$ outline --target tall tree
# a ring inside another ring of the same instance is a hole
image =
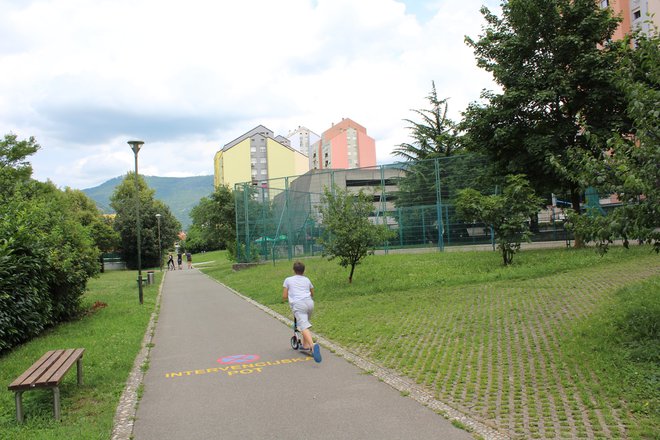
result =
[[[602,10],[595,0],[510,0],[503,2],[501,19],[484,7],[481,11],[486,21],[485,32],[476,41],[466,36],[466,42],[474,49],[478,65],[490,72],[501,88],[501,93],[485,91],[481,97],[488,102],[484,105],[472,103],[465,113],[464,123],[470,148],[487,154],[499,167],[502,174],[526,173],[537,192],[562,192],[570,195],[573,208],[579,212],[581,188],[578,169],[572,166],[570,158],[576,152],[597,156],[607,148],[605,142],[590,143],[583,134],[588,131],[604,139],[612,132],[629,132],[630,126],[625,114],[625,98],[615,80],[616,55],[608,43],[619,22],[607,8]]]
[[[404,176],[398,181],[398,190],[395,201],[398,222],[401,228],[400,235],[408,244],[419,243],[437,242],[443,239],[442,219],[435,207],[450,200],[455,193],[456,189],[475,185],[475,181],[485,169],[481,160],[478,167],[473,168],[475,158],[466,156],[458,132],[458,125],[448,117],[448,98],[442,99],[438,98],[435,82],[432,82],[431,90],[427,98],[429,108],[412,110],[421,120],[406,119],[412,142],[399,144],[393,153],[406,161]]]
[[[156,214],[161,214],[160,226],[161,234],[161,244],[165,250],[173,246],[181,227],[180,223],[174,216],[167,205],[160,201],[154,199],[155,191],[149,187],[142,177],[138,175],[138,191],[140,203],[141,247],[142,267],[159,267],[159,255],[158,222]],[[135,185],[135,173],[129,172],[121,183],[116,187],[111,199],[111,206],[117,214],[115,219],[114,226],[121,238],[121,255],[129,268],[137,268],[137,229]]]
[[[403,120],[411,125],[407,128],[410,130],[413,143],[402,143],[394,150],[394,154],[403,158],[408,161],[417,161],[439,157],[448,157],[455,153],[460,147],[459,140],[457,133],[456,123],[448,117],[448,99],[438,99],[435,82],[432,82],[431,92],[426,98],[431,108],[411,110],[421,118],[421,123],[410,119]]]
[[[191,212],[192,224],[187,237],[186,244],[196,251],[205,250],[209,250],[226,249],[228,244],[234,242],[236,238],[235,225],[236,220],[234,194],[227,185],[221,185],[208,197],[203,197]]]
[[[78,219],[78,221],[81,225],[88,229],[89,233],[97,248],[103,253],[110,252],[118,248],[120,243],[119,236],[112,226],[112,222],[100,212],[94,201],[83,192],[77,189],[65,188],[64,192],[68,210]]]
[[[571,222],[574,229],[590,241],[595,241],[599,252],[605,252],[612,241],[621,238],[627,247],[629,238],[653,243],[656,252],[660,252],[660,233],[657,229],[660,217],[660,118],[660,38],[656,30],[649,34],[637,33],[633,35],[634,45],[628,39],[619,43],[620,60],[617,78],[626,94],[629,102],[627,111],[633,123],[631,134],[623,136],[615,134],[607,140],[609,149],[598,157],[578,156],[577,161],[583,171],[581,176],[585,185],[595,186],[605,193],[614,193],[623,204],[604,217],[594,215],[582,219],[572,215]],[[587,133],[587,138],[593,142],[600,142],[596,134]]]
[[[348,190],[334,187],[332,191],[325,187],[320,209],[325,229],[321,242],[324,246],[323,255],[330,259],[339,258],[339,264],[343,267],[350,267],[349,284],[352,280],[355,268],[368,254],[373,252],[374,247],[382,243],[392,235],[385,225],[374,225],[369,219],[374,208],[372,198],[362,191],[357,194],[352,194]]]

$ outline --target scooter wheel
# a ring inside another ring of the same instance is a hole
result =
[[[294,350],[297,350],[299,347],[299,342],[297,337],[296,336],[292,336],[290,340],[291,346]]]

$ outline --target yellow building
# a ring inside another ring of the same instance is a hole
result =
[[[291,147],[289,140],[282,136],[275,136],[273,132],[262,125],[260,125],[251,130],[225,145],[214,157],[214,186],[227,185],[232,189],[236,183],[252,182],[254,186],[271,179],[300,175],[306,173],[309,169],[308,157],[301,152]]]

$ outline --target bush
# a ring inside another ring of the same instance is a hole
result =
[[[45,184],[33,181],[0,206],[0,237],[8,237],[0,240],[0,353],[37,335],[49,326],[79,315],[81,298],[86,288],[87,280],[98,272],[98,250],[93,244],[88,231],[74,217],[65,195],[51,184]]]
[[[28,221],[25,211],[15,206],[1,205],[0,210],[0,237],[10,237],[0,240],[0,352],[37,335],[46,327],[52,323],[52,302],[48,292],[48,277],[42,263],[47,257],[47,251],[36,237]]]

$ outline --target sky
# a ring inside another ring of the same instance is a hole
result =
[[[22,139],[34,136],[42,148],[30,158],[35,179],[79,189],[91,188],[134,169],[134,155],[126,141],[137,139],[146,142],[139,154],[139,174],[176,177],[213,174],[213,156],[223,145],[260,124],[283,136],[303,125],[319,135],[346,116],[361,124],[375,140],[378,164],[396,161],[391,152],[400,143],[411,141],[405,119],[416,119],[411,109],[429,108],[426,100],[434,80],[439,98],[449,98],[449,113],[455,121],[470,102],[477,101],[482,90],[495,88],[488,73],[478,68],[471,48],[464,43],[465,35],[477,39],[485,22],[479,10],[483,4],[497,13],[498,0],[185,0],[0,0],[0,137],[12,132]]]

